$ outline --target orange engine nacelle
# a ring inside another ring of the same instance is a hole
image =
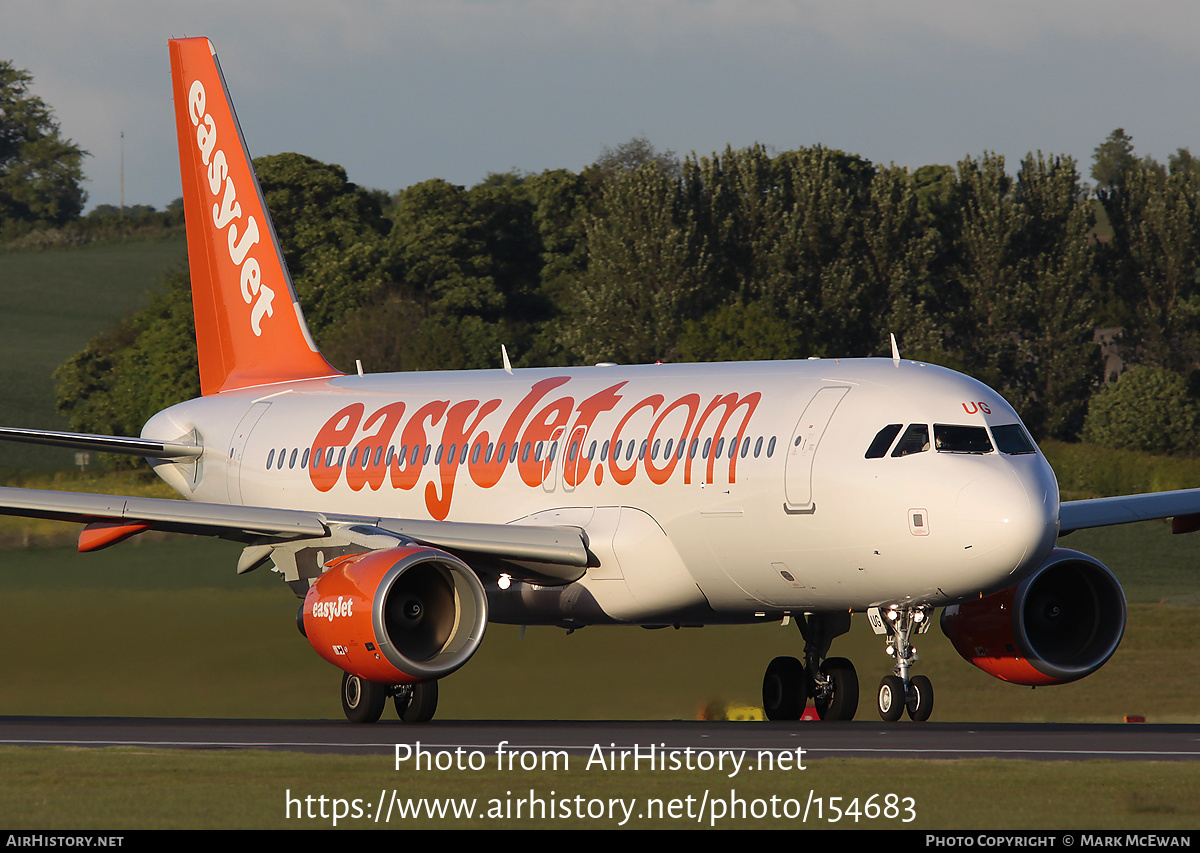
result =
[[[941,619],[942,629],[964,659],[996,677],[1013,683],[1036,686],[1071,682],[1092,673],[1112,657],[1122,638],[1126,620],[1126,600],[1117,579],[1102,563],[1080,552],[1056,548],[1042,565],[1020,584],[983,598],[944,608]]]
[[[440,678],[458,669],[473,655],[483,637],[487,620],[487,601],[483,587],[474,572],[458,558],[437,549],[413,545],[349,555],[336,559],[308,591],[303,608],[303,632],[318,654],[341,669],[372,682],[399,684]]]

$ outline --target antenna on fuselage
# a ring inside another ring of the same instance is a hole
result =
[[[889,333],[893,363],[898,369],[900,361],[900,356],[897,342],[894,333]]]
[[[512,375],[513,371],[505,345],[502,344],[502,354],[503,368],[508,374]]]

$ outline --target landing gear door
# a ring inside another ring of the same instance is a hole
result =
[[[812,482],[813,465],[818,447],[835,410],[850,389],[846,385],[821,388],[808,404],[794,429],[791,439],[788,444],[785,465],[785,509],[790,512],[810,513],[815,511],[815,499]]]

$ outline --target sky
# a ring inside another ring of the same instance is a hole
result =
[[[120,203],[123,146],[125,203],[163,207],[180,195],[166,39],[205,35],[214,43],[252,156],[293,151],[343,166],[352,182],[391,192],[434,177],[469,187],[494,172],[584,168],[608,148],[642,135],[661,150],[700,155],[759,143],[779,151],[817,144],[912,168],[995,151],[1005,156],[1011,171],[1028,151],[1072,156],[1086,178],[1094,149],[1118,126],[1132,136],[1136,152],[1163,161],[1179,147],[1199,153],[1200,5],[1189,0],[1137,3],[1102,0],[533,0],[192,0],[186,3],[143,0],[0,0],[0,56],[34,75],[34,91],[54,109],[64,135],[92,154],[84,163],[89,206]]]

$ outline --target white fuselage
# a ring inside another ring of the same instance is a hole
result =
[[[1013,409],[990,388],[961,374],[921,363],[870,359],[778,362],[417,373],[341,377],[243,389],[183,403],[154,416],[142,434],[168,440],[195,432],[206,451],[198,464],[161,463],[155,468],[188,499],[376,517],[583,527],[597,564],[565,588],[520,584],[506,592],[489,585],[494,620],[531,623],[751,621],[788,612],[855,610],[891,603],[943,604],[1003,587],[1044,559],[1056,538],[1059,500],[1054,474],[1040,452],[971,452],[938,450],[936,441],[919,451],[866,458],[867,449],[886,425],[939,425],[993,428],[1021,423]]]

